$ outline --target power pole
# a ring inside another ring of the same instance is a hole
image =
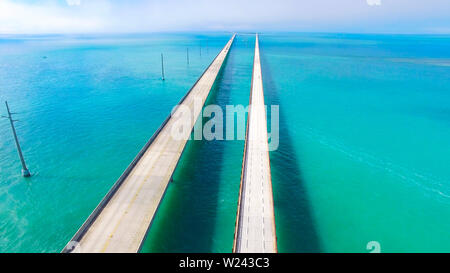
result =
[[[5,101],[6,109],[7,107],[8,116],[3,116],[1,117],[9,119],[14,137],[16,145],[18,152],[22,165],[22,175],[25,177],[30,177],[31,175],[26,165],[22,152],[18,139],[15,128],[14,123],[18,120],[13,120],[11,115],[15,113],[11,113],[7,101]]]
[[[161,64],[162,74],[162,78],[163,82],[165,80],[164,65],[164,60],[163,53],[161,53]]]

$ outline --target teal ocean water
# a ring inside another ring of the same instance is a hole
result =
[[[378,241],[383,252],[427,252],[450,251],[450,167],[450,37],[317,34],[313,35],[266,35],[261,38],[262,64],[267,103],[280,104],[280,149],[271,155],[278,241],[280,251],[366,252],[367,242]]]
[[[266,103],[280,105],[280,148],[270,154],[279,252],[367,252],[366,246],[369,241],[379,241],[382,252],[450,252],[450,84],[450,36],[408,36],[329,34],[290,34],[268,33],[260,36],[263,75]],[[0,120],[0,252],[57,252],[61,250],[171,110],[228,40],[231,34],[178,34],[99,36],[0,36],[0,101],[8,100],[13,111],[18,113],[17,129],[28,165],[34,176],[28,180],[20,177],[20,166],[8,122]],[[231,252],[233,238],[244,141],[189,141],[145,242],[143,252]],[[252,70],[254,36],[239,34],[207,103],[222,105],[248,103]],[[160,79],[160,53],[165,55],[166,81]],[[187,47],[191,57],[188,65],[186,55]]]

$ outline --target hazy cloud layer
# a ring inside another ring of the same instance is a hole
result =
[[[373,6],[380,6],[381,4],[381,0],[366,0],[368,5]]]
[[[142,32],[200,30],[261,31],[266,30],[352,32],[448,33],[450,29],[450,0],[445,0],[281,0],[277,1],[267,0],[230,0],[226,1],[210,0],[135,0],[131,1],[115,0],[0,0],[0,33],[58,33],[81,32]]]
[[[81,0],[66,0],[67,4],[70,6],[77,6],[81,5]]]

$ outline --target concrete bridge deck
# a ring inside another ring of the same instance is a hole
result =
[[[273,253],[277,252],[277,250],[274,209],[270,165],[268,139],[266,113],[264,101],[264,96],[260,58],[258,34],[256,39],[254,63],[249,113],[241,179],[241,185],[237,216],[235,236],[233,252],[238,253]]]
[[[173,137],[172,131],[175,126],[179,126],[179,117],[186,115],[186,106],[191,110],[192,117],[185,120],[192,129],[203,107],[193,107],[199,103],[203,106],[207,98],[234,40],[235,34],[226,45],[180,103],[184,107],[178,107],[172,116],[168,117],[108,193],[62,252],[79,252],[96,253],[107,252],[134,253],[139,251],[141,247],[151,223],[186,144],[191,132],[184,132],[182,137]]]

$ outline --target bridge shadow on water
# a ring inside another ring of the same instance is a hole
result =
[[[169,252],[178,253],[202,253],[213,252],[214,235],[221,178],[220,177],[226,141],[198,141],[190,140],[187,144],[173,177],[174,181],[169,184],[166,194],[162,201],[148,234],[147,238],[141,252],[165,253]],[[233,63],[236,57],[231,48],[229,55],[225,61],[205,105],[213,103],[224,107],[230,100],[231,87],[233,74]],[[203,118],[203,125],[210,118]],[[231,252],[232,240],[229,247]]]
[[[279,97],[279,92],[273,79],[270,65],[264,53],[264,47],[262,44],[261,49],[261,62],[265,96],[265,102],[268,107],[268,126],[270,129],[270,105],[280,105],[279,121],[280,135],[279,149],[270,153],[271,169],[273,185],[278,250],[285,253],[308,252],[322,252],[320,242],[312,215],[308,194],[302,179],[302,175],[299,165],[301,162],[295,152],[292,137],[288,129],[288,125]]]

